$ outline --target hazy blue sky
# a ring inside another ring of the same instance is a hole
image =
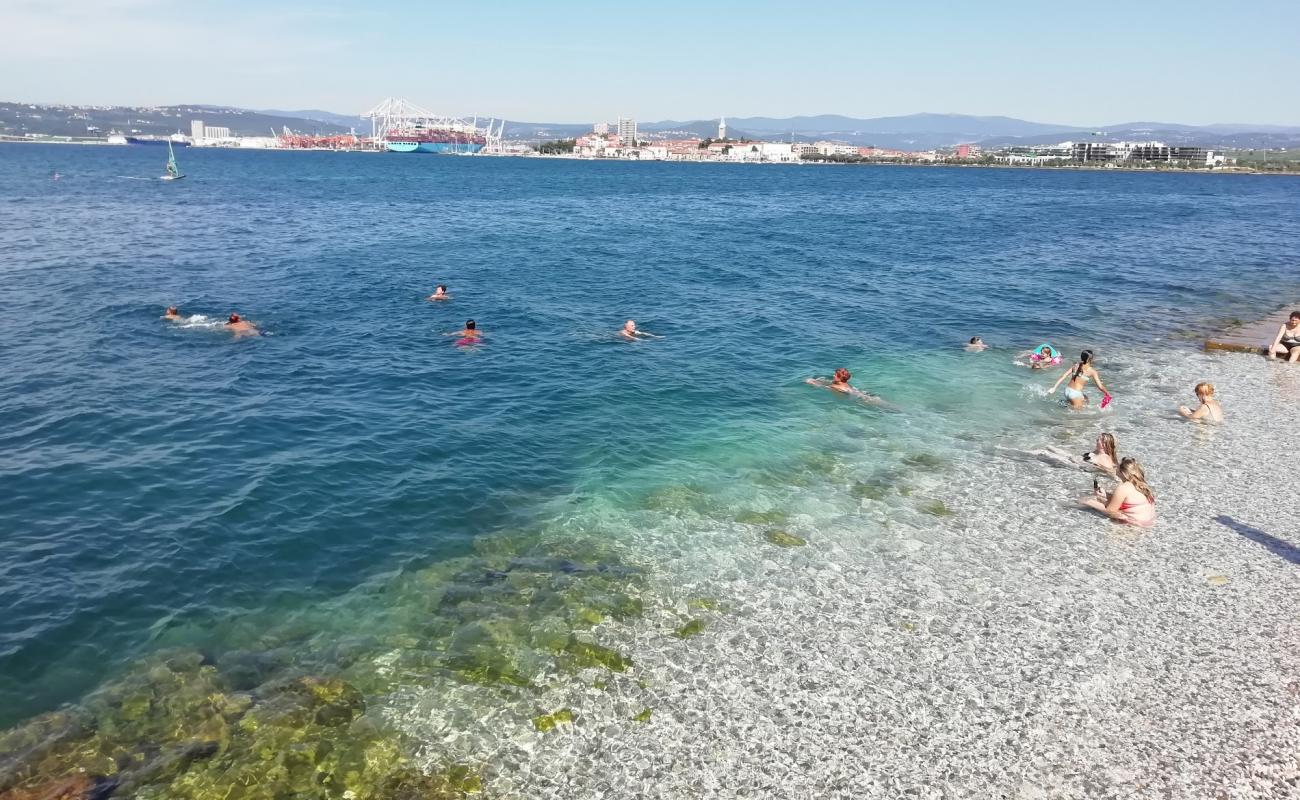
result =
[[[363,112],[387,95],[404,96],[439,113],[503,116],[526,121],[583,122],[629,114],[644,120],[835,113],[870,117],[928,111],[1012,116],[1051,123],[1102,125],[1133,121],[1300,123],[1300,0],[1103,2],[1090,19],[1079,3],[1056,0],[916,4],[829,0],[807,3],[712,0],[632,2],[473,0],[366,3],[356,0],[0,0],[0,100],[107,104],[212,103],[257,108],[321,108],[344,113]]]

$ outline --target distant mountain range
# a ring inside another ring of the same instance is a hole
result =
[[[923,150],[969,142],[987,147],[1056,143],[1066,139],[1121,140],[1158,140],[1170,143],[1250,149],[1300,147],[1300,126],[1240,123],[1197,126],[1175,123],[1137,122],[1087,127],[1046,124],[1007,117],[925,113],[902,116],[859,118],[836,115],[727,118],[730,137],[804,141],[827,140],[909,150]],[[199,104],[146,108],[132,107],[36,106],[29,104],[0,102],[0,134],[21,136],[30,133],[64,136],[101,136],[112,130],[150,134],[189,133],[191,119],[203,119],[206,125],[228,127],[235,135],[268,135],[285,127],[304,133],[369,133],[369,123],[358,116],[319,110],[254,110]],[[505,136],[509,139],[534,141],[574,137],[592,130],[591,123],[546,123],[506,121]],[[638,130],[648,138],[707,137],[717,135],[717,119],[703,120],[669,120],[639,123]]]

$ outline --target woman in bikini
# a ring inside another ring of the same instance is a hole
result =
[[[1268,349],[1268,358],[1273,359],[1283,357],[1293,364],[1300,360],[1300,311],[1293,311],[1285,324],[1281,326],[1277,335]]]
[[[1141,527],[1151,527],[1155,522],[1154,494],[1145,479],[1144,472],[1135,458],[1125,457],[1120,463],[1117,471],[1118,485],[1108,496],[1096,487],[1093,496],[1080,500],[1082,506],[1098,511],[1116,521]]]
[[[1062,383],[1069,379],[1064,392],[1065,397],[1072,409],[1079,409],[1085,407],[1088,403],[1088,399],[1083,390],[1090,378],[1103,393],[1105,397],[1109,397],[1109,393],[1092,364],[1093,354],[1091,350],[1086,350],[1081,353],[1079,362],[1061,375],[1048,394],[1055,393]]]
[[[1219,423],[1223,422],[1223,411],[1218,401],[1214,398],[1215,388],[1213,384],[1206,382],[1200,382],[1194,388],[1194,393],[1201,404],[1194,410],[1186,406],[1180,406],[1177,413],[1190,420],[1201,422],[1205,421]]]

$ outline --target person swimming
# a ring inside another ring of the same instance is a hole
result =
[[[832,377],[829,381],[824,378],[809,378],[805,380],[807,384],[821,388],[826,388],[832,391],[854,397],[865,402],[882,405],[886,405],[882,399],[859,389],[850,384],[851,374],[847,369],[842,367],[835,370]]]
[[[1083,391],[1089,379],[1095,382],[1097,386],[1104,394],[1103,408],[1107,403],[1109,394],[1092,363],[1094,356],[1091,350],[1086,350],[1081,353],[1080,362],[1064,372],[1053,386],[1048,394],[1052,394],[1068,379],[1064,393],[1065,397],[1071,408],[1078,409],[1085,407],[1088,403],[1088,399]]]
[[[447,287],[444,285],[437,285],[434,293],[427,298],[429,301],[443,301],[453,299],[447,292]]]
[[[458,347],[464,347],[476,345],[481,343],[483,334],[478,328],[475,320],[471,319],[466,321],[464,328],[462,330],[448,333],[443,335],[459,337],[454,344]]]
[[[225,328],[233,333],[237,338],[243,336],[255,336],[260,335],[259,329],[253,324],[241,318],[239,314],[231,312],[225,325]]]
[[[663,338],[654,334],[638,329],[634,320],[629,319],[624,324],[619,334],[626,339],[631,340],[635,340],[641,338]]]
[[[978,352],[987,349],[988,345],[983,342],[982,338],[978,336],[973,336],[964,348],[970,352]]]
[[[1050,344],[1044,343],[1034,350],[1023,353],[1024,356],[1028,356],[1030,369],[1046,369],[1058,365],[1061,361],[1060,353],[1053,348]]]
[[[1110,494],[1104,493],[1095,480],[1093,496],[1079,500],[1081,505],[1104,514],[1116,521],[1141,527],[1151,527],[1155,522],[1155,496],[1147,482],[1142,468],[1134,457],[1126,457],[1120,462],[1117,472],[1117,478],[1120,482]]]
[[[462,330],[447,334],[461,337],[462,338],[478,338],[483,334],[477,328],[476,320],[469,319]]]
[[[1200,422],[1207,421],[1217,423],[1223,422],[1223,411],[1218,401],[1214,399],[1215,389],[1213,384],[1206,382],[1199,382],[1194,388],[1194,392],[1200,403],[1197,409],[1193,410],[1186,406],[1179,406],[1178,413],[1189,420]]]
[[[181,314],[176,306],[169,306],[162,318],[171,321],[178,321],[184,318]]]

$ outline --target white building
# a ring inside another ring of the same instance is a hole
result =
[[[718,136],[717,138],[725,140],[727,137],[727,127],[725,117],[721,117],[719,122],[718,129]]]
[[[801,145],[781,142],[762,142],[759,147],[763,161],[779,163],[791,163],[800,161]]]
[[[205,126],[203,120],[191,120],[191,139],[196,144],[200,143],[205,137]]]
[[[635,147],[637,142],[637,126],[634,118],[626,118],[619,117],[617,121],[617,134],[621,142],[628,147]]]
[[[815,151],[824,156],[856,156],[858,153],[858,148],[853,145],[831,142],[822,141],[815,144]]]
[[[609,122],[596,122],[593,127],[593,133],[603,136],[608,134],[610,130]]]

